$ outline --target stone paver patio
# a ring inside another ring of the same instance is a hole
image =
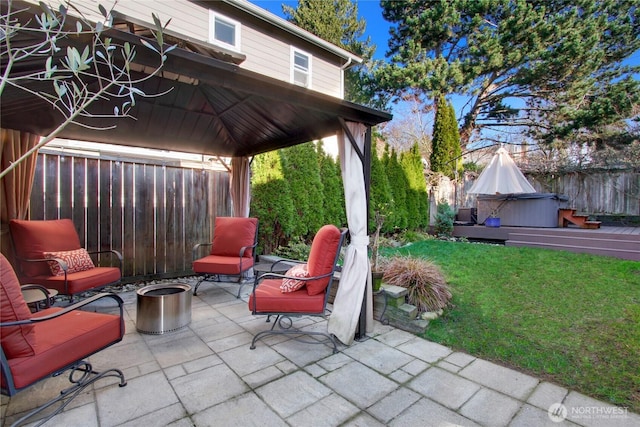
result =
[[[416,337],[409,333],[376,322],[374,333],[368,339],[340,349],[339,353],[333,355],[330,346],[305,344],[284,336],[272,336],[258,342],[256,350],[250,350],[249,345],[254,334],[269,327],[264,317],[253,317],[248,310],[246,299],[235,299],[236,284],[204,285],[192,302],[192,322],[187,328],[161,335],[144,335],[135,331],[136,292],[121,294],[126,303],[126,335],[122,342],[90,357],[95,369],[115,367],[124,371],[128,384],[125,388],[116,387],[114,378],[101,380],[45,425],[52,426],[343,426],[563,426],[640,426],[640,416],[561,387]],[[2,395],[2,425],[9,425],[19,414],[48,400],[68,384],[67,375],[42,382],[10,399]],[[555,414],[566,410],[566,419],[554,422],[548,412],[551,405],[564,404]],[[299,319],[310,328],[326,327],[323,320]],[[101,312],[110,307],[96,307]]]

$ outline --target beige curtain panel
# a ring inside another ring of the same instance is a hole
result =
[[[23,161],[0,180],[0,192],[1,234],[2,238],[1,245],[2,252],[9,260],[13,259],[8,229],[8,222],[12,219],[26,219],[28,213],[30,196],[34,178],[37,158],[37,151]],[[38,144],[40,136],[24,132],[7,129],[0,129],[1,148],[0,153],[0,165],[2,171],[6,169],[24,154]]]
[[[338,137],[339,154],[345,193],[345,199],[347,219],[350,232],[351,241],[346,251],[340,280],[334,303],[333,310],[328,322],[328,332],[335,335],[343,344],[350,345],[353,341],[360,314],[365,290],[368,296],[372,296],[370,267],[367,249],[369,242],[369,237],[367,233],[367,203],[362,162],[344,132],[339,132]],[[347,126],[361,152],[364,152],[366,126],[359,123],[347,122]],[[373,303],[371,298],[367,298],[366,305],[366,332],[372,332],[373,324]]]
[[[230,181],[231,193],[231,197],[233,208],[233,216],[238,217],[248,217],[250,209],[250,162],[248,157],[233,157],[231,160],[231,168],[232,168]]]

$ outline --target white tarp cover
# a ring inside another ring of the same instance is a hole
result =
[[[501,147],[495,153],[490,163],[479,176],[471,188],[467,193],[474,194],[508,194],[535,193],[536,191],[519,169],[507,151]]]
[[[367,205],[363,169],[363,164],[343,131],[338,134],[339,153],[345,196],[346,212],[351,241],[346,251],[339,284],[331,314],[328,323],[328,332],[335,335],[343,344],[350,345],[353,341],[361,310],[365,288],[368,295],[372,295],[370,267],[367,249],[369,242],[369,238],[367,234]],[[366,126],[359,123],[347,122],[347,127],[355,139],[360,151],[364,152]],[[366,316],[366,332],[372,332],[373,320],[373,310],[371,298],[367,298]]]

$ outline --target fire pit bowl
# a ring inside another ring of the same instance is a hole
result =
[[[191,286],[179,283],[173,284],[152,285],[141,288],[137,292],[137,305],[136,328],[139,332],[147,334],[162,334],[180,329],[188,325],[191,320],[191,301],[192,297]]]

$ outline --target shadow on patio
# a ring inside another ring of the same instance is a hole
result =
[[[241,299],[236,299],[237,284],[222,284],[208,287],[192,300],[192,321],[187,328],[161,335],[147,335],[136,332],[136,293],[132,292],[121,294],[126,304],[126,335],[122,342],[90,357],[96,369],[115,367],[124,370],[129,385],[119,389],[111,379],[99,381],[45,425],[85,426],[231,426],[341,425],[356,426],[396,425],[563,425],[552,422],[547,411],[551,405],[562,402],[569,411],[569,419],[580,425],[640,425],[640,416],[627,412],[615,419],[585,418],[584,413],[573,416],[572,408],[612,407],[583,395],[422,339],[411,334],[377,322],[371,338],[348,347],[340,346],[340,353],[332,354],[331,346],[305,344],[281,335],[259,341],[255,350],[248,349],[253,335],[268,327],[264,317],[252,317],[247,306],[247,291]],[[9,425],[19,414],[48,400],[68,384],[67,375],[43,382],[11,399],[2,396],[3,425]],[[308,322],[307,328],[327,328],[325,323],[306,318],[297,322]],[[96,311],[110,311],[110,306],[95,306]],[[193,285],[196,279],[189,278],[187,282]]]

